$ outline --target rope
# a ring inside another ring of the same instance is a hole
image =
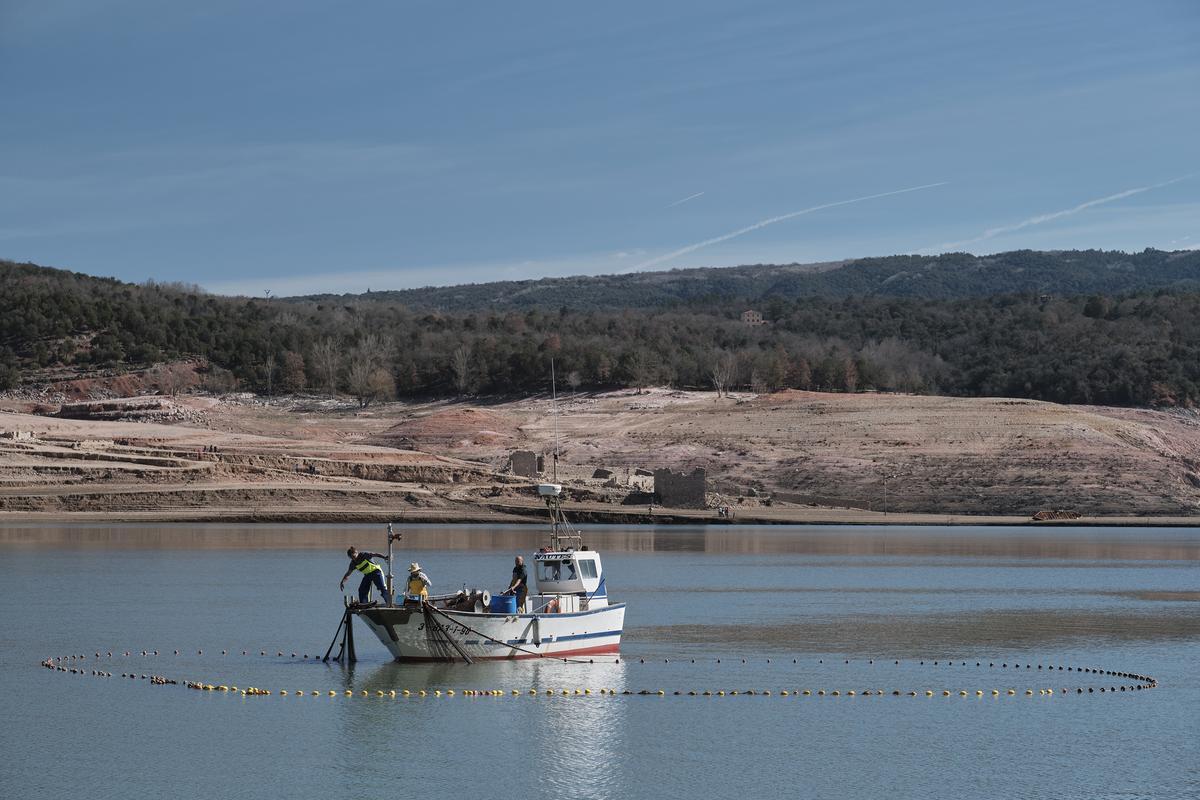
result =
[[[426,638],[431,650],[436,651],[438,655],[444,658],[448,657],[450,648],[454,649],[468,665],[474,662],[468,655],[449,634],[441,623],[432,617],[431,611],[438,611],[429,601],[423,601],[422,606],[423,613],[426,623]]]

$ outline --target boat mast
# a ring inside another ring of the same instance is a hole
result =
[[[556,392],[556,384],[555,363],[553,358],[551,359],[552,395],[552,413],[554,424],[554,447],[552,467],[552,479],[554,483],[558,484],[557,468],[559,456],[559,435],[558,414]]]
[[[393,533],[393,525],[390,521],[387,527],[387,571],[386,582],[387,596],[392,602],[388,604],[393,606],[394,602],[393,553],[393,542],[396,537]]]
[[[557,402],[555,362],[551,358],[552,398],[552,412],[554,423],[554,448],[552,464],[552,483],[539,485],[539,493],[543,496],[550,514],[552,526],[550,546],[552,551],[560,552],[564,544],[573,542],[577,548],[582,546],[582,536],[569,526],[561,510],[561,486],[558,482],[557,470],[560,444]]]

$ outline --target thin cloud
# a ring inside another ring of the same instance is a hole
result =
[[[664,210],[672,208],[697,198],[705,194],[704,190],[696,193],[684,198],[671,203],[664,207]]]
[[[926,248],[926,251],[933,250],[949,251],[990,239],[996,236],[1010,233],[1076,214],[1093,207],[1113,202],[1146,192],[1168,186],[1190,178],[1194,174],[1188,174],[1166,181],[1146,186],[1125,190],[1114,194],[1084,202],[1070,208],[1034,216],[1016,223],[987,229],[975,237],[961,241],[945,243],[935,248]]]
[[[774,224],[818,211],[835,207],[947,185],[948,181],[943,181],[839,201],[819,205],[762,220],[734,231],[722,235],[689,245],[671,252],[645,261],[627,270],[629,272],[642,270],[687,254],[708,246],[719,243]]]

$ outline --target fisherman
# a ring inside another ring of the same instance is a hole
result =
[[[412,562],[409,566],[409,575],[405,595],[406,599],[413,599],[423,601],[427,600],[429,595],[430,581],[417,562]]]
[[[527,584],[528,576],[526,567],[522,556],[518,555],[515,558],[515,565],[512,571],[512,582],[504,594],[516,594],[517,600],[517,607],[519,611],[524,609],[528,590]]]
[[[391,597],[384,583],[382,567],[370,560],[374,558],[386,559],[385,555],[372,552],[360,552],[353,546],[346,551],[350,561],[350,565],[340,583],[340,588],[344,590],[345,583],[353,571],[358,571],[362,573],[363,577],[358,590],[359,603],[365,605],[368,601],[368,594],[373,583],[383,597],[386,605],[391,605]]]

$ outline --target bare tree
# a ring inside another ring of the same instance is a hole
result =
[[[341,358],[340,350],[336,342],[330,336],[320,340],[313,345],[311,353],[314,365],[324,382],[330,398],[335,397],[336,380]]]
[[[842,372],[842,387],[846,392],[853,393],[857,391],[859,376],[858,368],[855,362],[852,358],[847,357],[843,360],[841,372]]]
[[[347,376],[348,387],[352,395],[354,395],[362,408],[367,407],[373,398],[372,394],[371,383],[372,366],[369,359],[356,355],[351,361]]]
[[[626,362],[630,382],[634,385],[637,394],[641,394],[652,381],[657,372],[651,356],[645,351],[639,348],[629,353]]]
[[[350,355],[350,365],[347,377],[351,393],[356,397],[361,407],[366,408],[373,400],[386,399],[395,395],[395,381],[384,367],[385,355],[390,346],[390,341],[387,337],[369,332],[362,335]]]
[[[192,367],[187,363],[159,364],[144,375],[151,383],[155,384],[160,392],[173,397],[192,383]]]
[[[276,368],[276,356],[273,354],[269,354],[266,359],[265,362],[267,389],[268,398],[273,396],[273,381]]]
[[[204,390],[218,394],[223,394],[234,390],[238,384],[237,379],[230,370],[209,364],[200,385]]]
[[[809,390],[812,386],[812,369],[808,360],[802,356],[795,361],[793,367],[791,380],[795,387],[804,390]]]
[[[299,392],[305,388],[307,378],[305,368],[305,363],[303,358],[299,353],[289,350],[284,352],[280,370],[279,382],[281,390],[286,393]]]
[[[192,369],[190,365],[183,363],[177,363],[166,368],[164,376],[164,388],[172,398],[176,396],[190,385],[192,374]]]
[[[355,349],[359,352],[369,354],[372,359],[381,362],[384,354],[387,350],[390,344],[388,337],[372,332],[365,332],[359,339]]]
[[[750,381],[751,391],[757,395],[762,395],[767,393],[768,389],[767,385],[757,368],[752,368],[751,372]]]
[[[572,371],[567,375],[566,380],[572,391],[572,396],[573,398],[582,382],[582,377],[579,371]]]
[[[595,377],[597,382],[601,384],[607,384],[612,377],[613,366],[612,361],[608,354],[601,352],[597,361],[595,371]]]
[[[385,369],[377,366],[370,374],[368,381],[371,399],[382,401],[394,399],[396,394],[396,383],[394,377]]]
[[[715,354],[710,373],[710,377],[719,399],[723,394],[728,395],[728,388],[735,370],[736,360],[732,353],[723,352]]]
[[[451,367],[454,384],[460,396],[465,394],[470,384],[470,351],[465,345],[457,348],[452,354]]]

